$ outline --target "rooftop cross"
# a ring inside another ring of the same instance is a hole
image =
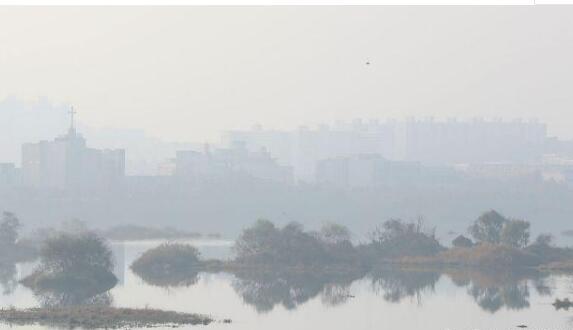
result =
[[[70,116],[71,114],[70,130],[74,130],[74,116],[77,112],[75,111],[73,106],[72,106],[69,112]]]

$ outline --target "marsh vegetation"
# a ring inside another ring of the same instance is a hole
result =
[[[175,327],[185,325],[194,325],[201,324],[205,325],[211,323],[212,319],[206,316],[194,314],[165,311],[150,309],[138,309],[103,307],[91,307],[43,308],[35,308],[22,310],[12,309],[4,309],[0,310],[0,321],[12,325],[36,325],[72,329],[76,328],[89,329],[116,329],[137,328],[141,327],[148,328],[160,326],[164,326]]]
[[[57,293],[69,291],[104,292],[113,287],[117,283],[117,279],[113,273],[113,259],[112,252],[103,239],[94,233],[86,232],[77,234],[62,234],[46,239],[40,253],[40,261],[35,271],[30,275],[22,280],[23,284],[37,292],[53,292]]]
[[[573,259],[573,249],[554,247],[551,235],[543,234],[530,243],[530,224],[525,220],[507,218],[493,210],[481,214],[467,230],[473,239],[460,235],[453,240],[450,248],[445,247],[436,237],[434,228],[427,228],[421,218],[412,223],[397,219],[391,219],[379,225],[370,233],[368,242],[353,245],[351,232],[345,227],[329,222],[317,231],[306,231],[301,224],[292,222],[280,228],[269,220],[259,220],[250,227],[245,228],[234,244],[235,259],[227,261],[213,261],[201,260],[197,251],[191,247],[180,244],[164,245],[147,252],[132,264],[132,268],[145,278],[187,273],[192,274],[205,270],[217,271],[224,270],[232,272],[251,270],[295,271],[362,273],[385,264],[422,265],[428,267],[469,267],[490,269],[501,268],[538,268],[567,270]]]
[[[541,296],[550,290],[542,281],[547,271],[557,269],[567,271],[573,262],[573,250],[554,246],[551,235],[542,234],[530,243],[530,225],[527,221],[507,218],[494,210],[482,213],[468,228],[469,237],[460,234],[452,242],[451,247],[444,246],[436,237],[434,228],[427,227],[421,219],[413,222],[391,219],[375,227],[369,236],[369,241],[354,245],[349,229],[329,222],[317,231],[307,231],[298,222],[279,227],[267,220],[260,220],[244,230],[234,244],[234,258],[226,261],[203,260],[195,248],[181,244],[166,244],[146,252],[132,264],[132,269],[148,283],[161,286],[187,286],[195,283],[201,272],[226,272],[234,275],[233,286],[246,302],[253,305],[261,312],[272,310],[277,303],[287,308],[293,308],[319,294],[326,304],[339,304],[350,298],[348,287],[356,280],[367,278],[371,280],[373,290],[383,292],[383,298],[395,303],[406,297],[421,299],[422,293],[433,290],[434,284],[443,276],[449,277],[456,285],[467,288],[468,292],[483,309],[494,312],[504,306],[513,309],[526,308],[529,291],[525,284],[531,282]]]

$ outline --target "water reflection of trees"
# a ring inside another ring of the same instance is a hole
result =
[[[160,273],[137,271],[134,270],[134,273],[139,277],[146,283],[150,285],[166,288],[187,287],[193,285],[197,283],[199,278],[199,272],[195,271],[189,272],[190,271],[182,272],[168,272]]]
[[[41,306],[46,307],[90,306],[112,306],[113,300],[109,291],[114,287],[104,283],[92,283],[80,286],[70,282],[63,282],[47,287],[30,287],[35,297]]]
[[[36,291],[34,294],[40,305],[44,307],[55,307],[100,306],[111,306],[113,302],[113,298],[109,291],[93,295],[84,293],[76,292],[41,291],[43,292]]]
[[[375,292],[383,296],[386,301],[393,302],[399,302],[405,298],[415,298],[418,303],[422,303],[422,294],[425,292],[434,292],[436,283],[440,277],[440,273],[435,271],[417,270],[405,270],[398,268],[384,268],[373,271],[370,275],[372,286]]]
[[[406,270],[394,267],[390,267],[376,270],[369,275],[374,291],[382,295],[385,300],[391,302],[399,302],[406,298],[414,298],[418,303],[422,302],[423,293],[433,293],[437,282],[444,273],[448,275],[457,287],[466,287],[468,293],[482,309],[493,313],[503,308],[515,310],[525,309],[529,307],[530,290],[534,289],[538,294],[544,296],[551,295],[552,291],[547,282],[548,275],[535,271],[514,270],[482,271],[464,269],[435,271],[429,270]]]
[[[282,305],[287,309],[291,310],[313,298],[320,295],[321,301],[326,305],[333,306],[341,304],[345,302],[351,297],[349,289],[351,283],[361,276],[334,274],[316,274],[309,272],[302,273],[276,272],[242,272],[235,274],[235,279],[233,282],[233,287],[246,303],[255,307],[257,311],[262,313],[270,311],[277,305]]]
[[[350,293],[350,283],[327,283],[321,292],[321,300],[324,305],[331,306],[335,306],[340,305],[346,302],[352,296]]]
[[[545,296],[551,294],[551,288],[546,284],[547,275],[534,271],[526,271],[499,270],[495,271],[451,271],[447,272],[450,277],[455,284],[460,287],[466,287],[469,294],[483,310],[494,313],[503,308],[514,310],[519,310],[527,308],[530,306],[529,300],[531,287],[535,289],[538,294]]]
[[[335,306],[343,304],[352,298],[350,287],[355,280],[365,278],[370,282],[372,290],[390,303],[398,303],[406,299],[411,299],[421,305],[424,295],[432,295],[436,290],[437,283],[444,274],[458,287],[463,288],[483,310],[494,313],[503,308],[514,310],[520,310],[530,307],[530,294],[533,290],[543,296],[551,295],[552,291],[547,282],[549,275],[535,271],[513,270],[482,271],[467,269],[407,269],[389,266],[371,271],[366,275],[361,271],[351,274],[347,273],[273,270],[243,271],[233,272],[234,277],[232,286],[245,303],[254,306],[257,311],[262,313],[271,311],[279,304],[290,311],[318,296],[324,306]],[[198,279],[198,274],[173,274],[156,278],[138,274],[146,283],[168,288],[194,285]],[[59,298],[63,301],[71,301],[63,297]]]
[[[504,307],[517,310],[527,308],[530,306],[528,301],[529,295],[529,291],[527,283],[517,283],[513,285],[493,287],[482,287],[473,285],[469,288],[469,292],[476,302],[482,309],[493,313]]]
[[[17,271],[16,264],[8,262],[0,262],[0,285],[2,288],[2,295],[8,295],[14,292],[15,288],[17,287],[18,283],[16,279]]]

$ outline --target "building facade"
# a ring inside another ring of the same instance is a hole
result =
[[[123,183],[125,175],[125,150],[100,150],[87,147],[85,140],[72,126],[66,134],[51,141],[43,141],[36,143],[30,143],[22,145],[22,178],[25,185],[36,188],[72,191],[92,191],[99,190],[110,191],[119,188]]]

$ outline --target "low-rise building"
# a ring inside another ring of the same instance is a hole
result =
[[[193,181],[202,181],[231,179],[238,176],[244,176],[266,181],[290,184],[293,180],[292,168],[288,166],[282,166],[277,163],[276,159],[272,158],[269,152],[263,149],[258,151],[250,151],[245,147],[244,143],[236,142],[231,147],[212,150],[206,145],[203,152],[190,150],[178,151],[176,155],[175,166],[175,175]]]

